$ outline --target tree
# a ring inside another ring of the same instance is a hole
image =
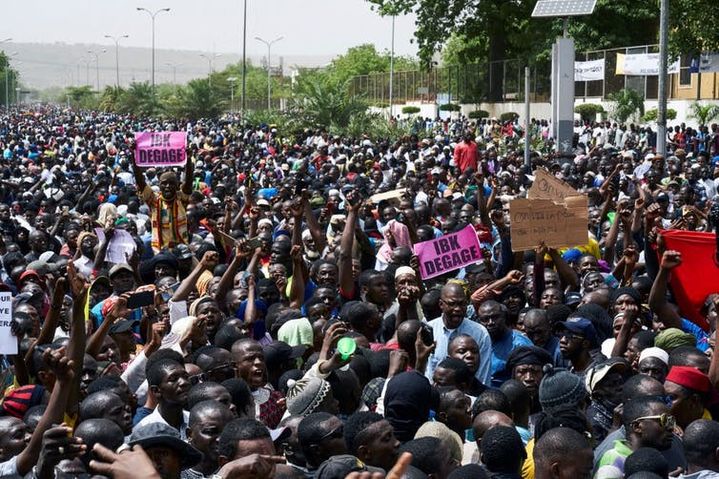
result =
[[[465,39],[487,38],[485,47],[478,43],[479,48],[459,47],[458,51],[473,51],[478,54],[473,61],[491,61],[516,58],[531,60],[541,57],[548,58],[551,42],[562,33],[562,20],[531,18],[531,13],[537,0],[367,0],[384,15],[396,10],[405,13],[414,12],[417,16],[416,38],[420,48],[420,59],[428,66],[433,54],[440,49],[450,35],[456,34]],[[656,40],[658,29],[658,11],[655,0],[599,0],[593,15],[572,18],[568,31],[575,40],[577,51],[652,43]]]
[[[378,52],[373,44],[364,44],[355,47],[349,48],[345,54],[334,58],[326,69],[326,73],[329,75],[330,79],[338,83],[345,83],[354,76],[385,72],[389,72],[390,68],[390,53],[386,51],[382,53]],[[417,69],[419,63],[409,57],[395,56],[394,63],[394,71],[401,71]]]
[[[694,102],[690,105],[691,117],[697,120],[700,125],[707,125],[713,120],[719,116],[719,105],[713,104],[709,104],[703,105],[698,102]]]
[[[622,123],[626,122],[631,117],[638,113],[643,114],[644,108],[644,101],[643,96],[636,91],[631,89],[623,89],[615,93],[608,95],[608,99],[612,102],[612,116],[617,120]]]
[[[365,114],[367,106],[363,101],[356,97],[350,97],[346,83],[339,83],[333,80],[329,79],[327,75],[316,75],[299,82],[297,95],[293,103],[294,110],[310,124],[327,128],[344,128],[348,126],[353,116]]]
[[[157,113],[159,109],[159,103],[153,92],[152,86],[147,82],[136,83],[136,82],[131,84],[128,88],[122,95],[118,111],[121,113],[131,113],[140,116],[151,116]]]
[[[69,102],[72,107],[78,109],[93,109],[97,107],[97,103],[94,91],[91,86],[86,85],[76,87],[67,87],[65,95],[65,101]]]
[[[219,116],[222,112],[225,105],[217,90],[210,86],[207,78],[191,80],[184,88],[178,90],[175,114],[184,117],[192,119],[207,118],[211,118]]]
[[[673,55],[684,54],[696,55],[703,52],[711,52],[719,50],[719,20],[716,15],[716,2],[712,0],[671,0],[670,5],[670,48]]]
[[[118,112],[121,110],[126,92],[122,87],[107,86],[100,96],[99,108],[104,111]]]

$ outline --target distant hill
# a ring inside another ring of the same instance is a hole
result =
[[[115,47],[103,45],[55,43],[51,44],[29,43],[5,43],[0,46],[8,54],[17,52],[12,61],[13,67],[20,71],[21,82],[24,87],[42,89],[52,87],[60,87],[89,84],[94,88],[98,79],[94,56],[87,53],[89,49],[98,52],[107,51],[99,54],[99,81],[101,89],[108,85],[114,85],[116,81]],[[210,52],[156,49],[156,83],[173,83],[173,69],[168,63],[176,64],[175,72],[177,83],[185,83],[192,79],[205,76],[209,71],[208,61],[199,54],[211,55]],[[151,81],[151,48],[121,47],[119,51],[120,73],[120,83],[124,86],[133,81]],[[290,55],[282,57],[272,55],[272,67],[282,65],[284,73],[288,75],[293,66],[306,67],[317,67],[325,65],[331,61],[332,56],[312,56]],[[227,64],[241,62],[241,54],[223,54],[214,60],[214,70],[222,70]],[[247,58],[253,65],[262,65],[266,63],[265,57],[257,56]],[[89,67],[82,59],[90,59]]]

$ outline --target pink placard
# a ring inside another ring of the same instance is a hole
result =
[[[420,243],[414,245],[414,251],[419,260],[421,279],[429,279],[477,262],[482,261],[482,253],[476,232],[472,226],[468,226],[458,232],[440,237],[436,239]]]
[[[185,132],[135,132],[136,147],[135,154],[135,165],[142,167],[153,167],[180,166],[185,164],[187,160],[186,155],[186,146],[187,136]]]

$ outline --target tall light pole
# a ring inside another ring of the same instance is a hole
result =
[[[106,35],[103,37],[110,39],[115,43],[116,63],[116,86],[118,89],[120,85],[119,66],[119,43],[121,39],[127,38],[130,36],[126,34],[125,35],[117,36]]]
[[[106,53],[107,49],[103,49],[100,53],[96,52],[92,50],[88,50],[88,54],[94,57],[96,65],[96,88],[99,94],[100,90],[99,71],[99,54],[104,53]]]
[[[235,84],[237,80],[237,77],[232,76],[227,78],[227,80],[230,84],[231,101],[230,110],[232,112],[234,112],[234,94]]]
[[[257,36],[256,35],[255,39],[266,45],[268,50],[267,59],[267,67],[268,89],[267,108],[269,112],[271,109],[271,48],[273,44],[283,39],[283,36],[280,36],[273,40],[269,42]]]
[[[242,88],[241,111],[241,117],[244,121],[244,117],[246,105],[246,72],[247,68],[246,61],[246,44],[247,22],[247,0],[244,0],[243,28],[242,60]]]
[[[211,82],[212,78],[211,76],[214,70],[213,65],[214,60],[222,55],[223,54],[216,53],[218,54],[210,54],[212,55],[204,54],[200,54],[200,56],[208,61],[208,79],[209,87],[213,86]]]
[[[7,109],[9,105],[8,98],[8,80],[9,62],[10,58],[8,55],[7,60],[7,65],[4,71],[5,76],[4,81],[5,79],[5,105],[6,109]],[[7,38],[5,39],[0,41],[0,44],[5,43],[12,41],[12,38]],[[4,49],[3,52],[4,54]]]
[[[149,14],[151,18],[152,44],[152,65],[151,82],[153,95],[155,91],[155,17],[160,13],[165,12],[169,12],[171,8],[165,8],[159,9],[153,12],[145,8],[141,7],[136,7],[136,11],[143,11]]]
[[[177,67],[182,65],[182,63],[179,63],[165,62],[165,65],[170,67],[172,69],[173,75],[173,85],[177,85],[176,74]]]
[[[657,129],[657,139],[656,152],[666,157],[666,141],[667,137],[666,126],[667,94],[668,58],[668,32],[669,0],[660,0],[660,7],[659,61],[658,96]]]
[[[396,15],[392,15],[391,43],[390,67],[389,90],[389,114],[390,120],[393,116],[392,110],[393,102],[393,86],[394,64],[395,33],[395,23]]]

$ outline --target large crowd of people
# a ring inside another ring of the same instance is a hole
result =
[[[687,254],[668,245],[670,233],[705,238],[718,226],[719,132],[716,125],[670,129],[668,156],[655,153],[656,135],[648,128],[605,122],[576,125],[574,157],[559,158],[548,148],[532,152],[528,166],[522,155],[522,130],[514,123],[460,118],[427,120],[406,138],[344,138],[313,127],[298,133],[280,131],[273,125],[246,125],[234,117],[189,122],[161,120],[39,106],[0,113],[0,255],[0,291],[12,293],[11,321],[0,321],[0,478],[109,477],[118,479],[357,478],[644,479],[674,477],[708,479],[719,473],[719,354],[715,333],[719,304],[719,269],[714,248],[689,275]],[[587,243],[554,248],[539,236],[532,251],[512,249],[511,201],[525,197],[540,168],[588,198]],[[472,225],[482,249],[482,260],[428,279],[423,277],[414,246],[464,229]],[[187,164],[168,168],[139,168],[135,162],[135,131],[186,131]],[[551,144],[548,122],[533,120],[529,132]],[[684,300],[697,284],[709,291],[697,306]]]

